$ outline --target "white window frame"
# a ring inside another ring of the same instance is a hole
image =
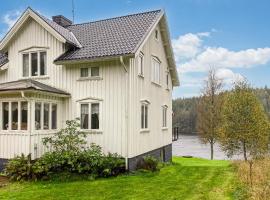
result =
[[[169,106],[165,105],[163,106],[162,107],[162,128],[167,128],[168,126],[168,107]]]
[[[33,101],[33,118],[34,124],[33,124],[35,132],[36,131],[44,131],[53,130],[57,130],[59,129],[58,125],[59,126],[58,122],[59,118],[59,106],[57,102],[51,102],[37,101]],[[35,104],[37,103],[41,103],[41,117],[40,122],[41,120],[40,129],[36,129],[35,122]],[[48,129],[44,129],[44,104],[49,104],[49,125]],[[56,119],[56,129],[52,129],[52,105],[56,105],[57,107],[56,114],[57,112]]]
[[[22,63],[21,66],[22,72],[21,74],[22,78],[33,78],[44,77],[48,76],[48,52],[45,50],[38,50],[36,51],[32,51],[22,52],[21,55],[21,59],[22,57],[21,62]],[[25,55],[28,54],[29,64],[28,68],[29,72],[28,76],[23,76],[23,55]],[[40,53],[41,53],[44,52],[46,53],[45,68],[45,73],[44,75],[40,75],[40,70],[41,72],[40,67],[41,67],[40,64]],[[31,54],[33,53],[37,53],[37,74],[36,76],[32,76],[32,58],[31,60],[32,55]]]
[[[85,101],[79,102],[79,118],[81,122],[81,105],[84,104],[88,104],[88,113],[89,117],[88,118],[88,129],[82,129],[80,125],[80,130],[85,131],[97,132],[101,132],[102,130],[102,103],[101,101],[93,100],[91,101]],[[94,104],[99,104],[99,128],[97,129],[91,129],[92,122],[91,115],[92,111],[91,113],[92,106],[91,105]]]
[[[101,79],[101,67],[99,66],[93,66],[89,67],[83,67],[80,68],[79,77],[80,77],[79,80],[92,80],[90,79],[96,80]],[[98,68],[99,70],[99,75],[97,76],[92,76],[92,68]],[[86,69],[87,68],[88,70],[88,76],[86,77],[82,77],[81,75],[81,71],[82,69]]]
[[[139,76],[144,77],[144,66],[145,64],[144,63],[145,61],[143,52],[140,52],[138,58],[138,74]]]
[[[145,100],[143,101],[141,101],[140,108],[140,127],[141,131],[149,131],[149,108],[150,102]],[[145,111],[146,110],[146,106],[147,108],[147,115]],[[143,114],[142,112],[143,110]]]
[[[31,122],[29,121],[30,117],[30,101],[22,100],[4,100],[0,102],[0,116],[1,114],[0,123],[0,130],[2,131],[6,131],[17,132],[15,131],[26,132],[30,130],[30,128]],[[12,109],[11,104],[14,102],[18,103],[18,129],[13,130],[12,127]],[[23,102],[27,102],[27,129],[25,130],[21,129],[21,120],[22,122],[21,115],[21,103]],[[8,129],[4,129],[3,124],[3,103],[8,103],[9,110],[8,117]]]
[[[152,74],[151,72],[152,76],[152,82],[157,84],[160,85],[160,78],[161,66],[161,62],[156,56],[152,56]]]

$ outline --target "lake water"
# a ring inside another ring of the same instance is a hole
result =
[[[210,159],[210,145],[208,144],[202,144],[199,139],[198,136],[194,136],[180,135],[179,139],[177,141],[173,142],[172,148],[172,152],[174,156],[190,156],[202,158]],[[214,144],[214,159],[219,160],[225,160],[229,159],[224,152],[223,152],[218,144]],[[235,156],[231,159],[241,159],[241,156]]]

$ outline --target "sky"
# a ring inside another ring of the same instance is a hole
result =
[[[129,14],[158,9],[164,9],[166,13],[170,33],[180,82],[180,87],[174,88],[173,94],[173,98],[179,98],[196,96],[200,95],[208,69],[215,69],[218,77],[224,80],[226,90],[230,88],[233,81],[245,78],[249,80],[250,84],[254,87],[261,87],[270,86],[270,11],[270,0],[87,0],[74,0],[75,16],[75,23],[80,23]],[[48,17],[61,14],[72,20],[72,0],[1,0],[0,15],[0,39],[5,34],[24,10],[29,6]]]

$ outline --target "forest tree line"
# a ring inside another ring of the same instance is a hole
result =
[[[180,98],[173,100],[173,127],[179,127],[179,132],[182,134],[186,134],[190,135],[192,134],[196,134],[197,108],[198,103],[200,97],[193,97],[189,98]],[[262,104],[266,113],[268,114],[268,117],[270,117],[270,88],[267,87],[263,88],[257,88],[253,89],[254,92]]]

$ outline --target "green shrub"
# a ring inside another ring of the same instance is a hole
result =
[[[138,163],[137,167],[138,169],[142,169],[151,171],[155,172],[153,171],[158,171],[159,169],[158,167],[159,163],[158,159],[154,158],[156,157],[150,156],[146,156]]]
[[[30,154],[26,156],[23,154],[20,155],[22,156],[17,156],[9,161],[6,165],[5,168],[5,172],[8,177],[10,177],[10,179],[15,181],[28,180],[36,179],[37,177],[34,175],[33,170],[33,161],[31,161],[31,156]]]
[[[123,158],[117,154],[110,154],[106,155],[102,153],[102,149],[99,145],[92,144],[88,147],[86,147],[85,133],[79,132],[79,124],[77,120],[67,121],[67,127],[53,136],[44,139],[44,144],[54,150],[46,153],[38,159],[34,161],[30,161],[30,156],[26,157],[23,155],[10,160],[8,163],[6,170],[8,175],[14,180],[48,179],[57,173],[61,173],[85,174],[92,175],[89,177],[102,177],[115,176],[125,171],[125,163]]]

